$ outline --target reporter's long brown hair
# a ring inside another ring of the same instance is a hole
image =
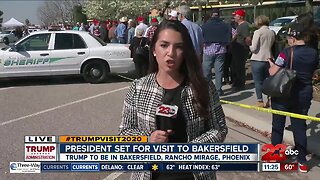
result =
[[[187,28],[179,21],[175,20],[165,20],[159,24],[157,29],[155,32],[150,44],[149,63],[149,73],[158,72],[158,64],[155,57],[152,53],[154,49],[160,33],[163,30],[167,29],[171,29],[180,33],[182,37],[183,41],[183,55],[184,59],[181,65],[180,69],[181,73],[185,75],[186,80],[190,85],[195,98],[193,100],[193,104],[196,110],[200,116],[206,119],[209,117],[209,93],[207,81],[204,77],[201,66],[200,61],[199,61],[193,46],[192,41]]]

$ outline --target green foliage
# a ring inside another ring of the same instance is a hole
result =
[[[76,22],[85,23],[85,25],[87,21],[87,17],[86,14],[83,13],[82,6],[77,5],[79,6],[74,6],[73,11],[73,21]]]
[[[255,31],[259,28],[254,24],[250,24],[249,27],[249,31],[252,36],[254,32]]]

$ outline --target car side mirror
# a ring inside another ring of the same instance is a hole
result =
[[[11,46],[10,45],[10,50],[8,51],[13,51],[17,52],[18,51],[15,45]]]

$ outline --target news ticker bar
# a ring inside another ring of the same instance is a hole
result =
[[[149,141],[147,136],[25,136],[25,143],[55,143],[59,142],[62,143],[98,143],[105,142],[112,143],[131,142],[145,143]]]
[[[109,143],[111,144],[105,143],[96,143],[92,144],[86,143],[79,144],[69,143],[60,143],[60,153],[107,153],[105,152],[112,153],[124,153],[122,152],[131,153],[191,153],[251,153],[255,154],[259,152],[259,144],[214,144],[204,143],[200,144],[186,143],[177,143],[173,144],[167,143],[156,144],[152,143],[146,144],[148,143],[140,143],[142,144],[132,143],[121,144]]]
[[[130,163],[132,164],[126,163],[63,163],[59,162],[55,163],[37,162],[10,162],[10,173],[31,173],[54,172],[90,172],[113,171],[145,171],[162,172],[197,171],[253,171],[257,172],[259,169],[260,163]]]

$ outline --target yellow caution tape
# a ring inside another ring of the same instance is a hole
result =
[[[264,112],[266,112],[281,115],[286,116],[290,116],[290,117],[302,119],[314,121],[320,121],[320,118],[315,117],[311,116],[303,115],[295,113],[293,113],[277,110],[270,109],[266,108],[262,108],[249,105],[233,102],[222,100],[219,101],[223,103],[235,105],[243,108],[252,109]]]
[[[243,108],[252,109],[263,112],[271,113],[280,115],[287,116],[295,118],[304,119],[304,120],[319,121],[320,123],[320,118],[315,117],[311,116],[303,115],[295,113],[285,112],[286,111],[275,110],[266,108],[262,108],[254,106],[238,103],[224,100],[220,100],[220,102],[224,103],[238,106]],[[133,81],[134,79],[129,78],[121,75],[117,75],[120,77],[129,80]]]

